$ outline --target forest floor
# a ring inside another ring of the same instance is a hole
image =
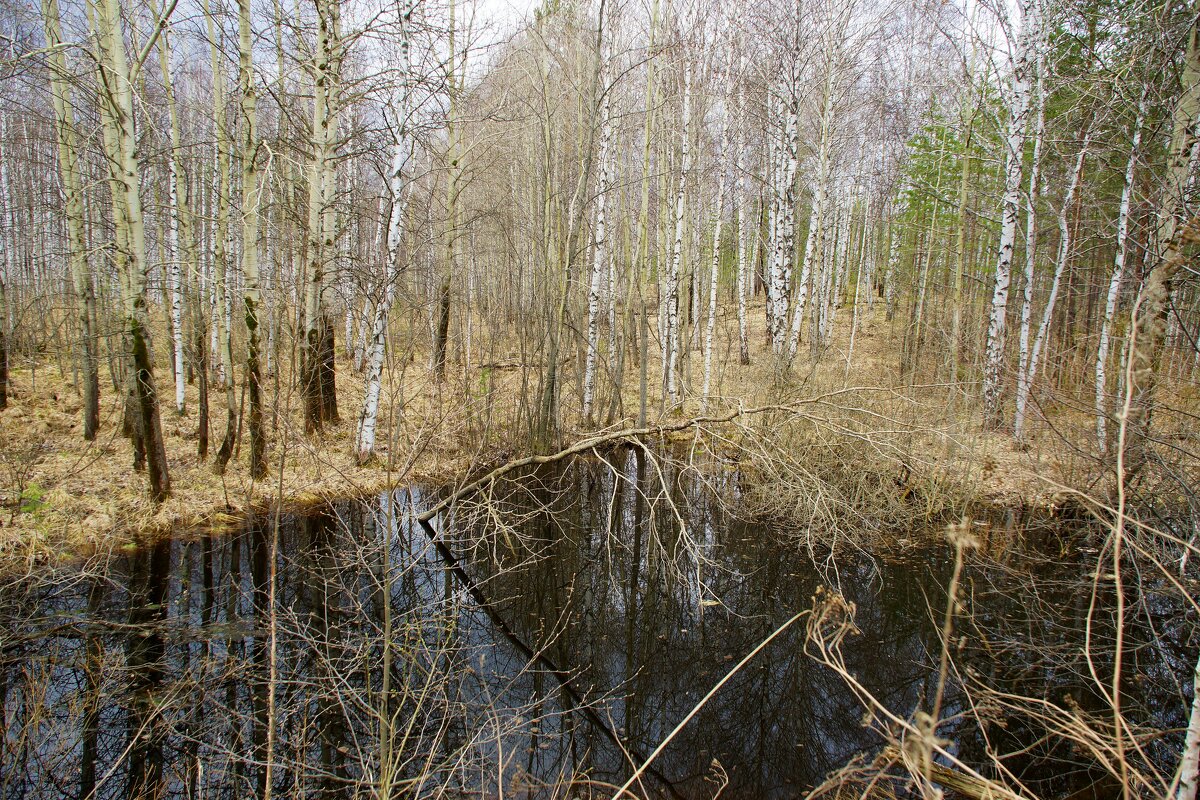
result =
[[[225,393],[215,387],[211,393],[209,460],[197,458],[197,387],[188,385],[186,415],[174,413],[170,368],[162,364],[157,375],[173,495],[159,506],[149,500],[145,475],[132,472],[132,446],[121,436],[121,396],[102,384],[101,429],[94,443],[82,440],[81,398],[68,370],[46,358],[34,371],[29,363],[13,363],[8,409],[0,413],[0,493],[5,495],[0,520],[0,561],[30,564],[61,561],[93,549],[167,531],[216,528],[237,523],[246,512],[282,500],[285,507],[382,491],[390,485],[449,483],[480,467],[523,455],[533,399],[537,392],[535,370],[523,386],[519,352],[500,337],[487,338],[480,324],[470,351],[459,344],[442,383],[434,381],[425,352],[385,369],[376,461],[358,467],[352,453],[363,382],[348,360],[339,357],[337,389],[342,421],[313,436],[304,434],[298,395],[283,375],[266,381],[269,476],[258,482],[250,478],[243,453],[236,453],[223,476],[213,473],[212,462],[226,427]],[[976,383],[949,384],[944,351],[929,343],[915,375],[902,375],[898,366],[902,325],[885,321],[881,304],[859,321],[849,365],[850,317],[840,315],[834,340],[815,362],[806,344],[788,372],[776,370],[766,342],[760,306],[753,311],[751,365],[738,365],[734,310],[722,318],[710,409],[790,403],[818,398],[824,429],[838,435],[841,404],[876,423],[850,435],[883,440],[911,472],[951,479],[961,494],[997,507],[1050,507],[1065,487],[1093,487],[1102,473],[1094,454],[1094,421],[1085,403],[1058,400],[1037,405],[1027,442],[1019,447],[1008,433],[980,431]],[[684,386],[692,388],[678,408],[666,410],[659,387],[660,363],[652,351],[648,362],[648,423],[699,415],[704,353],[696,346],[681,366]],[[617,406],[610,428],[627,427],[639,408],[639,368],[630,356],[619,401],[601,391],[598,407]],[[570,423],[579,421],[580,358],[565,362],[561,417]],[[594,430],[567,423],[559,436],[567,444]],[[977,365],[965,365],[959,373],[977,374]]]

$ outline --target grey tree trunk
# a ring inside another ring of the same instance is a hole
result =
[[[117,246],[121,249],[122,295],[122,324],[131,364],[131,386],[135,423],[145,457],[152,497],[159,502],[170,495],[171,485],[161,427],[159,407],[151,355],[145,292],[147,269],[143,215],[141,203],[131,78],[121,29],[119,0],[98,0],[91,15],[99,46],[97,61],[105,111],[102,115],[108,159],[115,189],[114,218],[117,228]]]
[[[82,357],[83,433],[85,441],[93,441],[99,428],[99,369],[96,301],[93,280],[88,259],[84,230],[83,193],[79,168],[80,152],[72,102],[72,92],[64,53],[58,4],[57,0],[43,0],[42,6],[50,72],[51,93],[56,122],[59,162],[64,198],[63,212],[68,232],[68,259],[76,296],[81,338],[80,353]]]

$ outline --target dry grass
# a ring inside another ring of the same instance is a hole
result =
[[[267,506],[282,495],[286,506],[301,506],[332,498],[368,494],[398,482],[444,479],[465,471],[473,456],[466,437],[468,405],[437,402],[438,391],[414,386],[409,393],[429,396],[408,406],[409,421],[393,427],[406,448],[388,471],[388,446],[383,432],[379,460],[359,467],[352,456],[356,413],[362,393],[362,380],[345,364],[339,364],[338,388],[342,421],[313,436],[304,436],[298,398],[284,387],[277,407],[267,408],[270,444],[268,451],[269,475],[259,482],[251,479],[243,456],[238,453],[221,476],[214,473],[212,460],[225,430],[225,393],[214,391],[211,397],[209,460],[198,459],[197,387],[187,387],[187,414],[179,417],[169,405],[163,414],[163,431],[172,480],[172,496],[159,506],[149,500],[145,475],[132,471],[132,447],[121,435],[121,397],[110,390],[102,394],[100,435],[91,443],[82,440],[79,399],[72,383],[42,369],[34,386],[28,369],[14,372],[9,408],[0,413],[0,435],[6,443],[0,460],[6,513],[0,519],[0,559],[42,562],[65,558],[124,540],[170,531],[218,528],[237,523],[249,508]],[[391,418],[394,405],[388,402],[381,413],[381,423]],[[413,453],[419,454],[404,472],[397,471]],[[169,372],[159,372],[160,394],[171,387],[160,385]],[[433,405],[442,405],[448,412],[433,414]],[[280,488],[280,455],[286,454]],[[448,384],[440,393],[448,396],[454,388]]]
[[[525,438],[516,421],[531,410],[522,407],[520,370],[465,364],[460,351],[443,384],[433,381],[425,354],[417,351],[405,366],[393,365],[385,375],[377,462],[359,467],[351,456],[363,381],[344,360],[338,363],[338,388],[342,422],[315,436],[303,435],[298,398],[285,374],[267,387],[270,476],[260,483],[250,480],[243,457],[235,457],[223,477],[197,458],[196,386],[188,386],[188,414],[179,418],[170,407],[170,372],[164,363],[158,373],[160,394],[168,399],[163,424],[174,495],[158,507],[147,498],[145,477],[131,472],[131,446],[120,435],[119,397],[103,385],[101,433],[94,443],[82,441],[79,394],[69,377],[44,364],[35,375],[19,363],[13,371],[10,407],[0,414],[0,484],[5,512],[0,519],[0,558],[22,562],[51,562],[146,534],[231,525],[250,507],[264,506],[281,497],[286,505],[381,491],[391,484],[455,479],[484,463],[520,454]],[[939,354],[931,347],[917,377],[901,375],[898,364],[900,324],[885,322],[881,306],[859,321],[850,370],[845,367],[851,316],[841,313],[833,342],[814,364],[805,345],[792,368],[781,370],[767,347],[761,306],[752,308],[752,365],[737,364],[735,311],[729,307],[721,318],[710,407],[807,403],[802,419],[767,419],[730,433],[728,445],[775,459],[786,456],[792,477],[830,465],[825,475],[850,475],[845,501],[867,502],[873,486],[911,512],[913,502],[925,503],[927,515],[973,497],[998,507],[1053,505],[1057,490],[1099,473],[1089,437],[1094,424],[1083,400],[1042,407],[1046,417],[1033,423],[1025,446],[1018,447],[1007,433],[980,431],[973,385],[937,384]],[[662,414],[675,418],[700,413],[703,354],[697,346],[682,361],[684,401],[668,409],[659,386],[660,361],[652,344],[648,370],[650,422]],[[563,363],[562,439],[570,440],[586,432],[579,422],[579,366],[575,358]],[[487,341],[481,332],[473,361],[513,366],[520,360],[512,342]],[[620,425],[638,414],[638,367],[632,357],[627,360]],[[224,392],[213,389],[209,451],[215,454],[225,425]],[[1195,406],[1194,385],[1170,383],[1168,405]],[[812,495],[776,492],[776,499],[803,509]],[[787,482],[785,471],[767,471],[764,479]],[[281,491],[279,455],[286,449]]]

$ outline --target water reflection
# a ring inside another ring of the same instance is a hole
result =
[[[27,581],[0,596],[4,635],[0,677],[3,718],[0,797],[264,797],[268,788],[278,797],[565,795],[565,784],[618,785],[733,664],[801,608],[830,577],[776,531],[737,518],[738,476],[715,467],[702,473],[634,448],[523,475],[440,521],[436,543],[413,519],[424,498],[416,490],[291,516],[255,518],[233,536],[161,541],[52,584]],[[879,747],[878,735],[862,726],[862,707],[836,676],[804,656],[799,625],[767,648],[696,716],[646,774],[640,791],[649,796],[709,797],[726,784],[728,796],[794,796],[856,753]],[[934,689],[932,669],[940,645],[927,605],[938,603],[949,572],[950,556],[937,551],[907,561],[841,557],[836,578],[865,634],[846,643],[846,661],[869,690],[898,713],[911,714]],[[964,753],[980,743],[964,728]],[[270,604],[273,556],[275,603]]]

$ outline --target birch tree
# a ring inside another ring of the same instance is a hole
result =
[[[413,146],[410,128],[411,102],[411,18],[420,0],[403,0],[398,5],[398,57],[396,65],[399,87],[388,108],[387,123],[392,135],[392,156],[387,187],[390,203],[387,218],[386,249],[384,253],[383,297],[375,306],[366,358],[366,385],[357,433],[356,459],[361,464],[369,460],[374,452],[382,373],[390,309],[394,299],[399,270],[400,250],[404,238],[408,199],[405,171]]]
[[[241,164],[242,168],[242,268],[244,317],[247,335],[246,385],[249,402],[249,424],[250,446],[249,471],[253,478],[262,478],[266,473],[265,449],[266,443],[263,421],[259,319],[261,304],[260,276],[258,263],[259,213],[262,191],[257,164],[259,144],[257,129],[257,97],[253,72],[251,15],[250,0],[238,0],[239,32],[239,87],[242,122]]]
[[[63,195],[63,210],[68,234],[68,260],[77,302],[77,313],[80,321],[83,389],[83,436],[86,441],[94,440],[99,427],[99,368],[96,300],[92,274],[89,264],[84,230],[83,193],[79,164],[82,155],[76,125],[70,80],[68,75],[57,0],[43,0],[42,9],[49,65],[52,102],[55,114],[59,163]]]
[[[1122,282],[1124,278],[1128,248],[1129,225],[1135,170],[1140,157],[1142,133],[1146,116],[1149,93],[1149,84],[1144,84],[1137,107],[1129,153],[1124,170],[1122,189],[1118,211],[1114,261],[1112,275],[1108,286],[1097,351],[1095,370],[1095,397],[1096,427],[1098,448],[1101,453],[1106,452],[1108,444],[1107,426],[1108,410],[1107,379],[1111,332]]]
[[[230,329],[229,230],[232,144],[227,123],[224,63],[220,45],[220,28],[208,0],[201,0],[209,41],[213,105],[212,113],[216,162],[213,191],[216,203],[216,214],[212,255],[212,297],[215,304],[212,331],[216,338],[215,348],[220,366],[219,377],[224,385],[226,400],[226,429],[213,464],[214,472],[222,474],[234,451],[238,428],[238,402],[233,364],[232,333]]]
[[[7,185],[7,159],[3,150],[3,138],[4,118],[0,115],[0,217],[5,223],[0,233],[0,410],[8,408],[9,382],[10,312],[7,287],[11,277],[10,267],[12,256],[8,235],[12,228],[11,201]]]
[[[736,136],[735,171],[737,230],[737,274],[736,283],[739,353],[739,362],[743,365],[750,365],[747,305],[748,284],[747,243],[748,225],[746,184],[747,180],[747,168],[745,156],[746,102],[745,86],[747,58],[744,52],[740,56],[737,78],[738,90],[737,108],[735,115]]]
[[[146,277],[148,270],[145,251],[145,236],[134,123],[133,85],[122,30],[119,0],[94,0],[90,16],[99,46],[96,55],[99,76],[105,144],[113,184],[115,188],[113,216],[117,231],[116,247],[120,250],[122,326],[131,366],[131,383],[138,436],[145,456],[152,497],[159,502],[171,494],[171,485],[162,432],[153,361],[150,354],[150,340],[146,302]],[[144,57],[135,63],[140,67]]]
[[[1042,145],[1044,140],[1046,124],[1045,68],[1046,64],[1045,47],[1039,34],[1039,40],[1034,47],[1034,76],[1031,99],[1035,113],[1035,121],[1029,177],[1029,188],[1026,199],[1025,263],[1018,349],[1017,392],[1017,406],[1016,419],[1023,424],[1024,405],[1027,399],[1030,355],[1030,341],[1033,301],[1033,289],[1037,259],[1037,206],[1041,191],[1040,174]],[[1020,432],[1015,426],[1014,437],[1020,440]],[[1051,294],[1056,297],[1056,291]]]
[[[771,250],[768,288],[770,307],[770,334],[773,350],[776,355],[784,354],[787,341],[789,300],[788,293],[791,281],[792,263],[794,251],[795,191],[795,178],[799,160],[798,107],[797,64],[792,64],[793,76],[784,89],[787,95],[778,98],[775,105],[780,124],[781,137],[777,149],[777,161],[773,191],[775,220]]]
[[[713,341],[716,320],[718,285],[720,266],[721,240],[727,176],[726,162],[729,149],[729,127],[728,122],[729,104],[732,98],[732,63],[731,58],[726,64],[724,72],[725,88],[723,94],[726,101],[720,127],[720,149],[717,162],[718,166],[718,182],[715,211],[716,216],[713,234],[712,255],[710,267],[707,318],[704,343],[704,361],[702,395],[704,406],[707,407],[711,384]]]
[[[680,171],[674,202],[673,244],[670,266],[666,283],[666,329],[665,356],[667,379],[667,392],[671,403],[679,401],[679,389],[677,372],[680,346],[679,294],[684,228],[685,206],[687,195],[688,177],[691,170],[691,152],[690,145],[692,118],[692,66],[689,62],[684,68],[684,82],[680,140]]]
[[[307,432],[320,431],[324,425],[337,419],[333,356],[332,327],[325,312],[323,298],[328,263],[336,254],[336,230],[333,206],[334,184],[336,180],[335,148],[338,124],[338,101],[342,44],[340,40],[340,0],[315,0],[318,23],[317,44],[312,65],[314,89],[312,133],[312,158],[309,165],[307,215],[307,238],[308,258],[304,306],[301,378],[305,409],[305,428]]]
[[[1073,207],[1083,171],[1085,159],[1090,145],[1091,133],[1089,128],[1078,154],[1058,215],[1059,245],[1053,279],[1036,337],[1023,369],[1019,372],[1018,377],[1013,435],[1018,441],[1022,440],[1026,415],[1026,408],[1032,385],[1037,373],[1040,357],[1048,336],[1063,275],[1071,255],[1071,228],[1069,222],[1069,214]]]
[[[586,424],[591,424],[599,343],[599,317],[601,296],[608,254],[607,249],[606,204],[610,186],[612,165],[610,155],[612,128],[610,116],[612,87],[610,83],[611,61],[610,45],[603,42],[598,56],[601,60],[599,88],[599,118],[600,136],[597,155],[598,171],[596,191],[595,226],[592,260],[587,298],[587,337],[582,405],[582,413]],[[610,31],[606,42],[611,42],[614,34]],[[603,35],[603,21],[600,27]]]
[[[168,19],[164,18],[158,45],[159,64],[167,110],[170,139],[170,151],[168,161],[168,218],[165,265],[169,312],[176,413],[181,416],[186,412],[185,387],[186,383],[183,323],[184,289],[185,275],[195,268],[194,248],[191,236],[191,219],[186,181],[181,162],[183,145],[171,61],[170,37],[172,30]],[[151,3],[158,16],[157,3]]]
[[[1125,447],[1128,452],[1125,460],[1126,469],[1132,477],[1139,472],[1148,458],[1147,444],[1160,362],[1162,357],[1174,279],[1186,260],[1185,245],[1200,240],[1200,217],[1194,216],[1187,206],[1185,193],[1196,165],[1200,139],[1200,20],[1195,19],[1189,31],[1183,61],[1180,89],[1172,114],[1172,132],[1165,185],[1158,211],[1153,239],[1156,262],[1147,275],[1136,300],[1132,314],[1126,394],[1129,410],[1126,419]]]
[[[996,427],[1000,421],[1000,402],[1005,351],[1006,317],[1023,177],[1023,165],[1030,92],[1030,73],[1040,35],[1040,0],[1021,0],[1021,25],[1016,45],[1017,49],[1008,96],[1009,116],[1005,144],[1005,184],[1001,212],[1001,228],[987,333],[982,398],[984,422],[987,427]]]
[[[833,140],[835,129],[835,105],[838,88],[836,83],[840,64],[840,50],[850,16],[851,4],[847,2],[841,9],[824,37],[823,56],[824,77],[819,118],[819,137],[817,157],[817,174],[813,189],[813,200],[800,277],[797,283],[791,322],[788,332],[787,349],[789,357],[795,356],[803,323],[810,277],[815,262],[823,274],[825,266],[823,257],[827,207],[829,202]]]

